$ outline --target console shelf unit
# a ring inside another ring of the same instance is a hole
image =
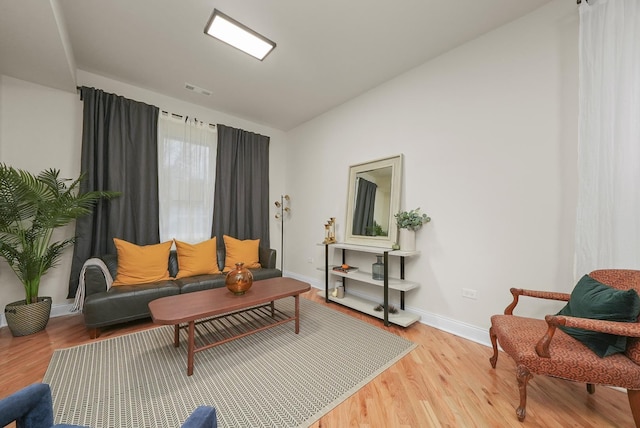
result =
[[[375,317],[383,319],[385,327],[391,323],[406,327],[419,320],[420,316],[404,311],[405,305],[405,292],[418,287],[420,283],[404,280],[404,269],[405,257],[419,255],[418,251],[409,252],[375,247],[338,243],[333,244],[325,244],[325,290],[317,293],[323,297],[327,303],[333,302],[346,306]],[[383,256],[384,270],[384,280],[374,280],[370,272],[359,270],[347,273],[333,270],[336,265],[329,265],[329,255],[330,247],[342,250],[342,263],[346,263],[346,252],[350,251],[370,253]],[[367,299],[352,295],[346,294],[347,280],[352,280],[381,287],[383,287],[383,311],[377,311],[373,309],[376,303]],[[345,288],[345,295],[342,299],[331,296],[329,292],[329,281],[330,275],[342,277]],[[400,310],[395,314],[389,314],[389,289],[400,291]],[[400,258],[400,278],[389,277],[389,256]]]

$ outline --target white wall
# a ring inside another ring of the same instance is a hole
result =
[[[3,75],[0,84],[0,109],[3,113],[0,117],[0,162],[36,173],[49,168],[60,169],[62,177],[74,178],[79,175],[80,167],[81,107],[76,94],[65,92],[26,82]],[[52,296],[54,304],[66,303],[67,289],[72,251],[67,249],[59,266],[43,276],[40,287],[40,295]],[[0,308],[13,301],[24,299],[24,289],[3,259],[0,263]],[[73,234],[75,228],[71,225],[54,233],[54,239],[63,239]]]
[[[76,177],[80,172],[80,159],[82,124],[82,105],[78,94],[56,90],[5,76],[0,77],[0,162],[35,172],[48,168],[58,168],[64,177]],[[200,120],[227,125],[270,136],[270,200],[275,201],[284,190],[284,159],[286,151],[286,136],[283,132],[222,113],[89,73],[78,71],[78,85],[91,86],[154,105],[172,112],[196,117]],[[40,295],[52,296],[54,306],[66,305],[71,301],[66,299],[72,251],[67,250],[60,265],[45,275],[41,281]],[[0,263],[0,309],[12,301],[24,299],[23,288],[3,259]],[[279,225],[272,216],[271,232],[271,247],[277,249],[280,257],[279,241],[280,232]],[[74,225],[57,232],[57,237],[70,236],[74,233]]]
[[[577,125],[577,9],[574,3],[557,0],[518,20],[485,35],[400,76],[289,132],[287,191],[292,196],[292,215],[286,226],[285,269],[322,287],[325,275],[315,268],[323,264],[323,225],[330,216],[338,219],[338,240],[344,236],[348,165],[401,153],[405,154],[402,209],[422,208],[433,220],[416,234],[421,256],[407,260],[406,278],[422,282],[421,288],[407,293],[406,306],[434,324],[450,320],[484,330],[490,325],[490,315],[501,312],[510,301],[510,286],[569,291],[573,285],[573,236],[577,182],[576,171]],[[461,288],[477,289],[477,301],[461,297]],[[544,313],[557,307],[526,308],[525,312]],[[355,292],[373,294],[372,286],[355,287]],[[374,263],[367,259],[356,263]]]

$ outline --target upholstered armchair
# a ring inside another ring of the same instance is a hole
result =
[[[526,415],[527,384],[534,374],[549,376],[573,381],[586,383],[588,393],[594,394],[596,384],[614,386],[627,389],[629,402],[636,427],[640,427],[640,324],[638,320],[638,296],[628,290],[640,291],[640,271],[630,270],[597,270],[582,279],[593,280],[628,302],[636,311],[624,322],[614,317],[610,318],[606,314],[599,314],[596,319],[566,315],[566,309],[578,289],[579,283],[571,294],[558,292],[547,292],[512,288],[513,302],[506,307],[503,315],[494,315],[491,319],[490,336],[494,352],[489,361],[495,369],[499,353],[497,343],[515,361],[520,400],[516,413],[519,420],[523,421]],[[544,320],[514,316],[513,312],[521,296],[568,302],[566,307],[556,315],[547,315]],[[583,340],[581,335],[600,335],[603,332],[609,344],[599,349],[608,355],[603,357],[596,354],[593,345]],[[607,308],[620,308],[620,301],[609,301]],[[596,299],[588,295],[585,301],[589,302]]]

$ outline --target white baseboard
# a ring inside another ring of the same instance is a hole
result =
[[[420,323],[427,325],[488,347],[492,347],[491,346],[488,330],[481,328],[420,309],[408,306],[405,306],[405,310],[421,316]],[[282,275],[310,283],[315,289],[324,290],[325,286],[323,281],[316,279],[285,271]],[[378,297],[359,292],[354,292],[353,294],[363,298],[372,299],[377,299]]]
[[[51,313],[50,317],[55,317],[69,315],[76,313],[72,311],[73,307],[73,303],[69,303],[67,304],[53,304],[51,309]],[[0,316],[0,327],[7,326],[6,318],[3,312]]]

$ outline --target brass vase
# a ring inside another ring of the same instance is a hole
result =
[[[250,270],[244,267],[244,262],[238,262],[235,269],[229,272],[226,276],[225,282],[226,286],[230,291],[236,295],[243,295],[252,286],[253,280],[253,276]]]

